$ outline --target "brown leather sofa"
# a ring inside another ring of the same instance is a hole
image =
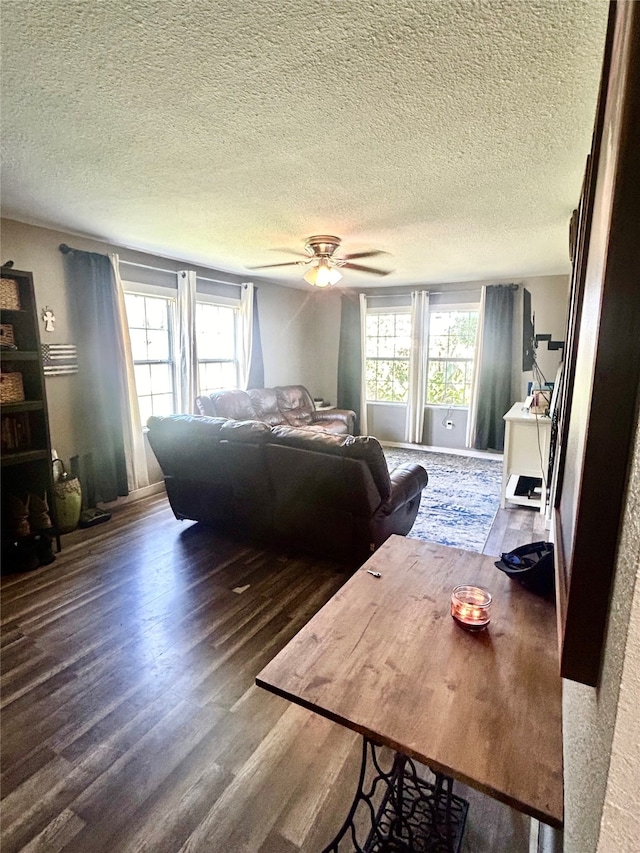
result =
[[[281,544],[359,565],[393,533],[405,535],[411,530],[428,477],[426,470],[417,464],[399,467],[389,473],[381,446],[375,437],[338,436],[285,426],[270,427],[261,421],[240,421],[182,415],[149,418],[147,435],[163,472],[169,501],[177,519],[193,519],[231,536]]]
[[[334,409],[326,411],[318,411],[308,390],[303,385],[290,385],[271,388],[251,389],[247,391],[236,389],[219,391],[195,398],[199,414],[211,417],[221,417],[240,421],[251,420],[261,421],[270,426],[281,425],[339,434],[353,434],[355,426],[355,414],[352,410]]]

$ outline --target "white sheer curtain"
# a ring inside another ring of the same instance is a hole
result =
[[[123,386],[125,398],[122,402],[124,447],[125,451],[128,489],[132,491],[149,485],[149,481],[144,438],[140,417],[135,378],[135,372],[125,305],[124,292],[119,270],[119,258],[117,254],[109,254],[116,290],[116,296],[120,334],[115,342],[116,356],[123,369]]]
[[[361,372],[360,411],[360,420],[359,429],[360,435],[367,436],[368,434],[367,399],[366,390],[366,327],[367,305],[367,299],[366,294],[359,294],[360,314],[361,342],[361,363],[362,367]]]
[[[466,448],[473,448],[475,444],[478,407],[478,390],[480,366],[482,355],[486,298],[486,286],[482,286],[480,304],[478,326],[474,356],[472,382],[470,399],[467,422],[466,443]]]
[[[247,282],[242,285],[241,290],[240,315],[239,378],[239,387],[246,390],[248,386],[252,355],[254,320],[253,316],[254,294],[254,283]]]
[[[423,290],[411,292],[411,347],[409,365],[409,388],[405,430],[405,441],[412,443],[422,443],[427,385],[428,326],[429,314],[429,293]]]
[[[176,374],[176,390],[177,414],[190,414],[194,412],[195,404],[195,399],[198,393],[197,357],[195,327],[196,299],[196,273],[192,270],[178,271],[177,278],[176,318],[175,351],[174,356],[177,367]]]

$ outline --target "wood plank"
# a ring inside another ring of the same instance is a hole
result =
[[[484,547],[483,551],[485,555],[498,557],[504,552],[510,551],[517,547],[539,541],[550,541],[550,531],[545,526],[545,518],[536,509],[511,506],[504,509],[499,509]]]
[[[558,828],[563,821],[561,691],[556,650],[554,608],[498,572],[489,557],[393,535],[257,677],[258,684],[453,777]],[[451,589],[462,582],[488,587],[494,595],[491,626],[486,632],[471,634],[460,629],[448,615]],[[367,570],[379,571],[383,576],[375,579]],[[530,744],[535,744],[535,757],[532,761]]]
[[[198,525],[176,522],[163,495],[113,509],[111,522],[63,536],[63,550],[49,567],[2,578],[2,669],[10,691],[2,694],[2,853],[149,851],[175,853],[185,844],[195,853],[211,853],[209,813],[224,814],[224,828],[213,832],[220,850],[245,849],[250,853],[316,853],[336,834],[356,787],[360,754],[360,741],[352,731],[306,712],[286,715],[291,703],[254,686],[255,676],[348,579],[343,566],[308,555],[233,541]],[[468,830],[474,853],[527,853],[515,812],[476,792]],[[251,585],[241,596],[231,591],[246,582]],[[264,808],[253,809],[257,798],[264,797]]]
[[[84,828],[84,822],[70,810],[64,810],[58,815],[36,836],[26,845],[22,849],[22,853],[59,853],[72,838]]]

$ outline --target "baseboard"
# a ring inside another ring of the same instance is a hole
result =
[[[119,507],[153,495],[162,493],[166,491],[164,481],[151,484],[145,487],[132,491],[126,496],[122,496],[111,502],[104,502],[100,501],[100,506],[107,509]]]

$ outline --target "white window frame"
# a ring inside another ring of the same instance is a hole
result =
[[[429,402],[429,383],[428,379],[431,362],[447,362],[458,361],[462,363],[470,363],[472,378],[476,367],[475,362],[477,355],[477,347],[474,345],[474,356],[470,359],[431,358],[429,354],[429,341],[431,337],[431,315],[437,313],[467,313],[474,312],[478,314],[478,325],[480,322],[480,302],[474,302],[472,303],[446,303],[430,305],[429,312],[429,335],[427,341],[427,366],[426,370],[427,380],[426,406],[430,408],[441,408],[461,410],[469,410],[469,404],[457,404],[444,402],[440,403]],[[472,392],[472,385],[473,379],[471,379],[470,396]],[[476,345],[477,343],[477,330],[476,332]]]
[[[196,347],[198,394],[207,392],[201,388],[200,375],[200,365],[211,363],[234,363],[235,387],[238,387],[240,366],[239,352],[240,344],[240,301],[234,298],[196,292],[196,318],[194,318],[194,329],[196,328],[197,322],[197,308],[198,304],[207,304],[222,307],[229,307],[233,309],[234,313],[234,359],[206,358],[200,358],[197,352],[197,331],[196,334]]]
[[[176,289],[158,285],[123,280],[122,285],[125,295],[159,298],[167,301],[168,309],[169,359],[165,361],[134,360],[132,352],[132,358],[134,366],[141,364],[167,363],[170,368],[173,401],[172,412],[176,412],[176,367],[174,355]],[[150,395],[140,395],[136,389],[138,404],[140,406],[140,396],[146,397]],[[142,428],[147,429],[141,412]],[[127,324],[130,329],[129,322],[127,317]]]
[[[387,314],[398,315],[404,314],[411,316],[411,306],[387,306],[385,307],[367,307],[366,316]],[[408,371],[409,367],[410,353],[404,358],[387,357],[383,358],[373,357],[366,356],[367,340],[365,340],[364,353],[365,351],[365,362],[364,366],[365,376],[365,389],[367,388],[366,375],[368,361],[399,361],[406,362]],[[381,405],[399,406],[406,407],[408,401],[370,399],[367,394],[366,400],[366,404]],[[366,334],[366,321],[365,323],[365,336]]]

